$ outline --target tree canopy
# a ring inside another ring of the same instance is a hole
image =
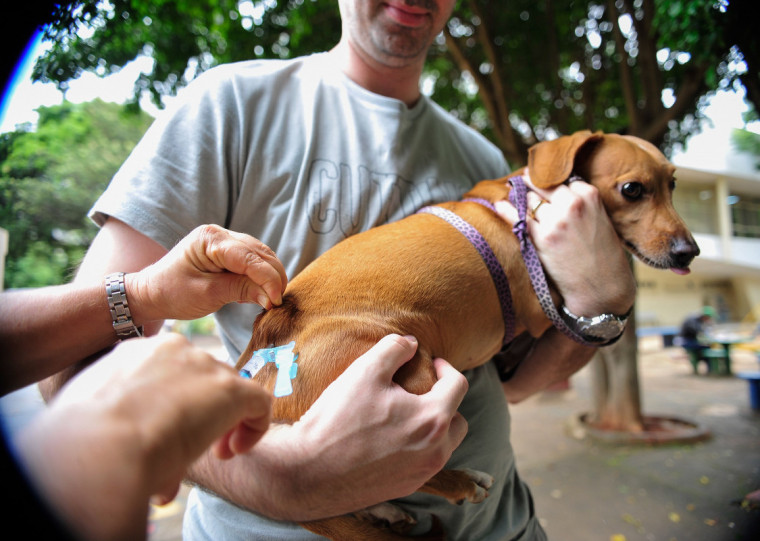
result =
[[[745,22],[751,19],[749,2],[689,0],[593,0],[558,2],[554,0],[459,0],[453,17],[431,52],[423,89],[443,106],[490,137],[501,148],[514,167],[523,163],[528,145],[555,135],[585,129],[635,134],[667,149],[699,128],[694,119],[702,99],[715,89],[745,86],[750,102],[760,103],[756,33]],[[34,78],[58,83],[62,88],[85,69],[104,75],[118,69],[141,53],[154,58],[153,71],[136,82],[135,97],[148,91],[159,104],[164,96],[173,95],[196,74],[216,64],[254,58],[284,58],[331,48],[340,38],[340,18],[335,0],[112,0],[105,2],[76,0],[64,3],[52,13],[45,37],[54,47],[36,64]]]
[[[40,108],[36,131],[19,131],[0,135],[0,226],[9,231],[10,243],[5,275],[5,288],[40,286],[66,282],[98,229],[85,215],[147,128],[152,119],[148,114],[126,114],[122,106],[97,100],[86,104],[64,103],[58,106]]]

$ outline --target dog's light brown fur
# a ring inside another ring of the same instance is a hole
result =
[[[436,378],[431,359],[441,356],[461,371],[484,364],[501,349],[504,329],[500,306],[490,274],[474,247],[454,228],[436,216],[417,214],[346,239],[317,259],[288,284],[282,305],[260,315],[254,325],[252,340],[238,362],[239,369],[257,349],[294,341],[299,367],[292,395],[275,400],[272,411],[275,422],[297,421],[327,386],[350,364],[389,332],[415,336],[419,343],[417,354],[393,378],[408,391],[420,394],[430,390]],[[563,183],[573,171],[597,187],[618,234],[631,251],[654,266],[686,268],[698,251],[683,221],[677,215],[670,201],[674,168],[655,147],[637,138],[582,132],[532,147],[529,157],[530,180],[539,188],[548,188]],[[470,223],[486,238],[508,276],[516,318],[516,334],[526,332],[537,338],[551,326],[534,295],[510,225],[484,207],[474,202],[450,202],[441,204]],[[303,524],[306,528],[334,539],[394,539],[398,536],[352,517]],[[481,501],[486,487],[464,472],[443,472],[422,489],[458,501]],[[494,202],[508,198],[509,188],[505,179],[479,182],[465,197],[478,197]],[[619,193],[623,182],[642,182],[646,192],[640,201],[630,202]],[[276,373],[270,362],[255,378],[272,390]],[[562,299],[554,292],[556,304]]]

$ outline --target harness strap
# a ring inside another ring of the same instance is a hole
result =
[[[457,229],[477,250],[487,267],[497,291],[502,311],[505,328],[503,344],[511,342],[514,337],[515,325],[515,318],[511,293],[506,275],[499,262],[485,238],[478,232],[476,228],[453,212],[438,206],[428,206],[419,210],[418,213],[426,213],[439,217]],[[493,209],[490,202],[483,200],[477,200],[477,202]]]
[[[600,344],[590,342],[584,339],[567,326],[554,305],[542,266],[532,242],[527,231],[527,195],[528,189],[521,175],[508,179],[512,187],[509,194],[510,201],[518,211],[518,220],[513,226],[513,231],[520,241],[521,253],[529,275],[534,291],[545,314],[555,327],[568,337],[581,344],[598,346]],[[576,178],[570,178],[571,181],[580,180]]]

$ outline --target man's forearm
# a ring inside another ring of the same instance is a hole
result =
[[[536,343],[529,356],[522,361],[511,378],[502,384],[507,398],[510,403],[518,403],[534,394],[543,390],[555,383],[566,379],[586,365],[590,360],[595,352],[595,348],[579,345],[564,337],[557,329],[551,328]]]
[[[288,437],[287,432],[293,430],[292,426],[271,425],[270,429],[248,453],[226,460],[219,460],[209,452],[204,453],[193,465],[188,472],[188,480],[197,486],[237,505],[273,519],[301,522],[337,515],[357,509],[356,500],[342,501],[338,493],[320,498],[323,493],[314,483],[308,466],[299,467],[297,437]]]
[[[112,345],[116,340],[107,303],[102,286],[70,284],[32,290],[4,292],[0,301],[0,319],[5,323],[0,328],[0,349],[5,357],[14,361],[2,363],[2,371],[3,393],[35,382],[52,375]]]

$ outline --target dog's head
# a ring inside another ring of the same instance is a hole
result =
[[[699,249],[688,229],[673,207],[672,194],[675,184],[674,174],[675,168],[653,144],[636,137],[583,131],[554,140],[538,143],[529,150],[528,169],[531,181],[536,187],[547,188],[557,186],[568,179],[572,174],[576,174],[596,187],[599,191],[608,214],[620,238],[629,251],[645,263],[655,268],[670,269],[679,274],[688,274],[690,262],[699,254]]]

